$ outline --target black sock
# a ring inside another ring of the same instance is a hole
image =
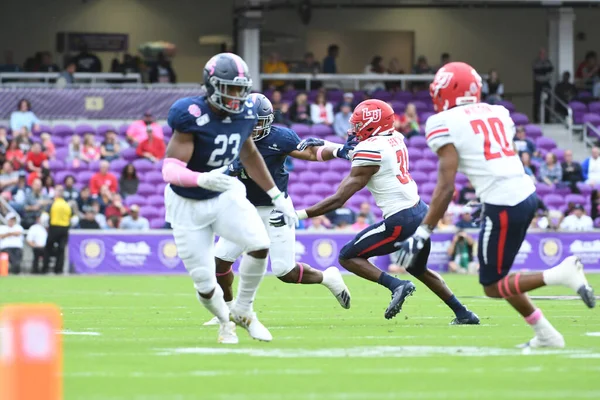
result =
[[[453,295],[451,295],[453,296],[444,302],[450,307],[455,314],[457,318],[466,318],[469,316],[469,312],[465,306]]]
[[[386,287],[391,291],[393,292],[396,288],[402,284],[401,280],[390,275],[384,272],[382,272],[382,273],[378,279],[378,284],[379,284]]]

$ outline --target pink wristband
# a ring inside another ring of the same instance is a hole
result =
[[[323,150],[324,152],[325,147],[322,146],[318,148],[317,151],[316,157],[318,161],[324,161],[322,154]]]
[[[163,163],[162,172],[164,181],[178,186],[187,187],[197,187],[198,183],[197,183],[200,173],[188,169],[183,161],[172,158],[166,158]]]

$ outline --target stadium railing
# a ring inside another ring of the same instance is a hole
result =
[[[589,146],[595,146],[596,144],[597,138],[600,137],[600,129],[589,122],[586,122],[584,126],[583,127],[583,139],[585,143]],[[594,135],[590,135],[590,131],[594,133]]]
[[[298,73],[274,74],[266,74],[262,73],[259,78],[262,80],[304,81],[306,90],[310,89],[312,81],[320,81],[325,83],[337,84],[344,88],[352,88],[352,90],[361,90],[361,83],[378,82],[401,82],[401,90],[407,90],[407,82],[432,82],[436,75],[430,74],[419,75],[413,74],[320,74]],[[349,85],[343,85],[343,83],[349,83]]]
[[[573,142],[574,129],[573,114],[573,109],[568,104],[563,101],[551,90],[543,90],[540,107],[540,120],[542,125],[544,125],[546,120],[546,113],[550,116],[552,121],[555,121],[565,126],[568,132],[570,144]],[[567,112],[566,117],[557,112],[555,108],[556,104],[558,104],[565,108]]]
[[[44,84],[45,86],[54,85],[60,77],[60,73],[50,73],[12,72],[10,73],[0,73],[0,85],[7,86],[19,87]],[[117,83],[142,83],[142,76],[138,73],[129,73],[125,74],[119,73],[75,73],[73,76],[76,84],[93,84],[105,83],[109,81]]]

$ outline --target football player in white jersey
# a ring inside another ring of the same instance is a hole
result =
[[[363,278],[386,287],[392,292],[392,300],[385,312],[385,318],[390,319],[399,313],[406,298],[414,292],[415,287],[412,282],[393,277],[379,269],[368,261],[370,257],[390,254],[396,251],[395,243],[408,238],[419,226],[429,207],[419,197],[416,184],[408,172],[408,155],[403,136],[393,129],[394,111],[387,103],[379,100],[366,100],[356,107],[350,119],[353,133],[359,142],[352,156],[352,166],[350,174],[341,182],[336,193],[308,209],[296,211],[300,219],[322,215],[341,207],[354,194],[366,186],[375,198],[377,206],[383,210],[384,220],[365,229],[343,247],[339,255],[339,262],[346,269]],[[452,324],[479,324],[479,318],[466,308],[453,294],[439,275],[426,267],[430,246],[428,241],[424,250],[419,256],[417,268],[412,268],[409,272],[426,285],[452,309],[456,316]]]
[[[515,127],[507,109],[502,106],[481,103],[481,78],[470,65],[459,62],[454,62],[444,66],[438,71],[429,89],[437,114],[428,119],[426,125],[426,136],[429,147],[439,155],[438,180],[429,211],[422,224],[410,238],[401,244],[399,263],[410,270],[421,257],[431,233],[439,220],[444,214],[454,192],[455,174],[459,171],[467,175],[483,205],[482,216],[483,221],[479,239],[478,255],[480,266],[480,281],[487,296],[494,298],[504,298],[521,314],[534,331],[535,337],[523,346],[536,347],[564,347],[565,342],[562,336],[532,303],[526,293],[545,285],[563,285],[571,288],[579,294],[586,305],[592,309],[595,305],[595,298],[583,272],[583,265],[577,257],[570,256],[557,266],[542,272],[509,274],[511,267],[537,209],[537,199],[533,183],[525,173],[522,165],[512,146]]]

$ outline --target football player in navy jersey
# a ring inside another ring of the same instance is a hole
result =
[[[331,267],[322,272],[312,268],[307,264],[295,261],[295,227],[286,226],[281,219],[281,213],[275,211],[273,202],[260,188],[250,172],[236,161],[230,168],[232,174],[238,176],[246,188],[248,200],[256,207],[271,240],[270,256],[272,272],[283,282],[297,284],[322,284],[330,290],[343,308],[350,308],[350,293],[337,267]],[[351,139],[344,145],[336,144],[313,138],[302,141],[294,131],[288,128],[277,126],[271,126],[274,118],[272,105],[268,98],[261,94],[253,94],[249,97],[255,105],[255,110],[258,115],[258,122],[252,135],[255,145],[264,159],[270,173],[280,191],[287,194],[289,173],[284,166],[287,156],[310,161],[325,161],[337,158],[348,159],[355,142]],[[233,307],[232,283],[234,278],[232,266],[235,261],[244,251],[242,246],[222,236],[215,247],[217,280],[225,294],[223,298]],[[204,325],[217,325],[218,320],[214,318]]]
[[[251,136],[257,121],[254,104],[249,97],[252,83],[246,63],[236,54],[222,53],[210,58],[204,69],[204,83],[207,91],[204,96],[184,98],[174,103],[169,112],[168,121],[173,130],[173,135],[169,142],[162,170],[164,179],[169,185],[165,189],[166,220],[171,224],[179,255],[193,280],[198,299],[220,321],[218,343],[238,344],[235,323],[247,329],[251,337],[265,341],[273,340],[271,334],[258,320],[252,308],[252,303],[265,272],[270,239],[254,206],[247,200],[245,187],[239,180],[224,173],[237,158],[258,185],[272,201],[274,208],[282,212],[289,227],[295,225],[297,219],[291,200],[281,192],[275,184]],[[239,268],[240,281],[235,306],[229,309],[223,298],[223,292],[215,278],[214,241],[215,234],[239,245],[245,252]],[[230,322],[230,313],[234,323]]]

